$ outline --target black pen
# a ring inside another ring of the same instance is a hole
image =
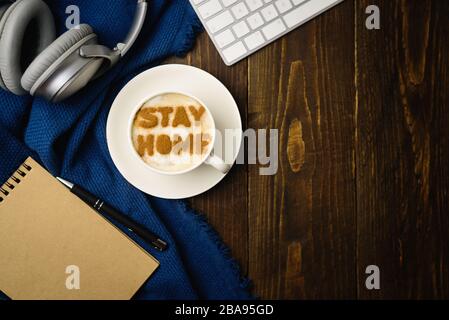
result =
[[[94,196],[85,190],[80,187],[61,178],[57,177],[60,182],[70,189],[71,192],[77,196],[86,203],[100,213],[114,219],[123,225],[143,239],[150,244],[156,249],[160,251],[164,251],[167,247],[167,243],[151,232],[145,228],[135,222],[123,214],[119,212],[110,206],[100,199]]]

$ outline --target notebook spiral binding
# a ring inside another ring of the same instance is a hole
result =
[[[7,196],[11,193],[18,184],[20,184],[22,179],[26,177],[28,173],[32,170],[32,167],[26,163],[23,163],[8,180],[1,188],[0,186],[0,203],[4,201]]]

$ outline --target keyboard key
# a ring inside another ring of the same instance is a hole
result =
[[[284,16],[284,20],[289,28],[293,27],[308,20],[312,17],[316,15],[323,10],[323,8],[329,7],[334,4],[335,4],[335,0],[322,0],[318,3],[314,1],[310,1],[299,7],[293,10]]]
[[[307,1],[308,0],[292,0],[294,5],[296,6],[301,4]]]
[[[219,12],[223,9],[219,1],[217,0],[211,0],[209,1],[198,8],[198,10],[201,16],[205,19],[207,19],[215,14]]]
[[[263,25],[264,23],[264,22],[261,15],[258,13],[253,14],[255,15],[250,16],[247,20],[247,21],[252,29],[254,30]]]
[[[238,1],[236,0],[222,0],[223,3],[225,7],[228,7]]]
[[[284,24],[281,19],[277,19],[264,27],[262,30],[267,40],[270,40],[274,38],[282,33],[287,30]]]
[[[272,4],[261,10],[261,12],[265,20],[266,21],[268,22],[274,19],[278,16],[278,14],[274,6]]]
[[[216,40],[219,47],[222,48],[223,48],[228,45],[235,41],[235,38],[230,29],[229,29],[225,31],[216,36],[215,39]]]
[[[211,19],[207,22],[207,25],[212,33],[215,33],[228,26],[234,22],[234,20],[232,16],[229,11],[226,11],[222,13]]]
[[[263,44],[265,41],[260,31],[258,31],[253,34],[249,36],[244,40],[249,50],[252,50]]]
[[[247,53],[247,50],[241,41],[240,41],[229,47],[222,52],[228,62],[230,63],[239,58]]]
[[[246,6],[242,1],[241,3],[240,3],[236,5],[231,9],[234,15],[237,20],[242,18],[248,14],[249,12]]]
[[[233,26],[233,29],[237,37],[240,38],[250,32],[250,30],[245,21],[242,21]]]
[[[293,7],[290,1],[288,0],[277,0],[275,4],[277,8],[281,14],[286,12],[292,8]]]
[[[262,0],[245,0],[245,1],[248,6],[250,10],[250,11],[254,11],[258,9],[263,6],[263,4]]]

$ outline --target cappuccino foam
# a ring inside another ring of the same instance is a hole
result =
[[[211,151],[214,133],[214,123],[210,114],[200,102],[186,95],[175,93],[170,93],[158,96],[147,101],[136,114],[132,128],[132,138],[134,147],[144,162],[157,170],[171,173],[184,171],[194,167],[203,161]]]

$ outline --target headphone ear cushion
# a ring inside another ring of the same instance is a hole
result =
[[[63,34],[42,52],[35,59],[30,65],[24,73],[21,82],[22,87],[29,92],[34,85],[45,72],[48,69],[66,52],[80,41],[93,33],[93,29],[88,24],[82,24],[76,29],[69,30]]]
[[[0,6],[0,36],[1,34],[2,26],[4,26],[4,21],[3,23],[2,18],[7,10],[10,6],[10,4],[8,4]],[[4,88],[2,89],[7,90],[6,86],[3,81],[0,75],[0,88]]]
[[[6,89],[17,95],[28,93],[21,87],[22,69],[21,61],[24,50],[31,51],[33,50],[38,53],[42,52],[55,38],[55,27],[52,14],[48,6],[41,0],[19,0],[11,5],[4,13],[0,23],[0,76]],[[36,48],[27,48],[24,42],[27,30],[32,23],[36,24],[35,30],[38,30],[38,44]]]
[[[10,6],[10,4],[6,4],[8,5],[0,5],[0,22],[4,14]]]

